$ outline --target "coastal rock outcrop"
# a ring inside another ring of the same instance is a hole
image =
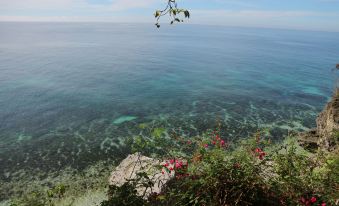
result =
[[[330,102],[326,105],[324,109],[318,116],[316,120],[317,127],[305,133],[301,133],[299,137],[299,141],[301,145],[307,148],[314,148],[319,147],[331,151],[337,149],[337,143],[338,139],[337,135],[339,131],[339,89],[337,88],[335,93]]]
[[[137,187],[137,192],[139,196],[143,196],[146,198],[153,193],[160,193],[165,184],[169,181],[174,177],[174,171],[170,172],[172,173],[162,172],[159,168],[163,163],[158,160],[144,156],[139,153],[134,154],[130,155],[121,162],[111,174],[109,181],[109,185],[113,185],[120,186],[127,182],[128,180],[137,178],[137,173],[145,172],[154,184],[154,186],[150,188],[146,188],[142,186]]]

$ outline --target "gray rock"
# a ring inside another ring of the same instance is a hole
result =
[[[318,116],[316,120],[317,127],[305,133],[301,133],[299,136],[299,141],[302,146],[307,147],[319,147],[330,151],[336,149],[337,145],[337,139],[336,135],[339,130],[339,89],[337,88],[335,93],[330,102],[326,105],[324,109]]]
[[[174,178],[174,170],[170,173],[164,172],[157,166],[165,164],[164,163],[149,157],[143,156],[138,153],[130,155],[122,161],[119,165],[111,174],[109,180],[109,184],[112,185],[120,186],[127,182],[128,179],[134,179],[137,173],[146,172],[148,176],[155,183],[153,187],[147,189],[141,186],[137,188],[138,195],[147,198],[150,194],[155,193],[160,193],[163,188],[167,182]]]

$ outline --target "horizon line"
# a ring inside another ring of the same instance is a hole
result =
[[[88,21],[66,20],[31,20],[24,21],[12,20],[1,20],[0,18],[0,23],[71,23],[75,24],[76,23],[98,23],[105,24],[103,23],[110,24],[148,24],[153,25],[156,23],[152,22],[144,21],[140,22],[136,22],[126,21],[127,22],[119,21],[121,22],[115,21]],[[249,25],[243,26],[239,25],[235,26],[233,25],[219,24],[213,24],[193,23],[190,23],[185,25],[202,26],[209,26],[222,27],[239,28],[260,29],[264,29],[285,30],[297,31],[314,32],[318,32],[335,33],[339,33],[339,30],[330,30],[332,31],[326,30],[317,29],[299,28],[288,28],[284,27],[254,26],[247,26]],[[162,23],[162,25],[172,26],[181,25],[186,24],[184,23],[180,23],[173,25],[169,23]]]

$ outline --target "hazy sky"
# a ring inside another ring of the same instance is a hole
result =
[[[265,27],[316,30],[335,31],[339,31],[339,0],[178,0],[179,6],[190,10],[192,17],[188,23],[193,24],[204,24],[238,26]],[[155,18],[152,15],[156,9],[162,9],[165,5],[167,0],[0,0],[0,21],[73,21],[117,22],[146,22],[153,23]],[[163,18],[163,22],[168,23],[167,19]]]

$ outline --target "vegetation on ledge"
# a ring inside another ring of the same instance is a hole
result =
[[[188,139],[179,137],[172,139],[167,139],[163,133],[156,132],[152,139],[145,140],[137,137],[132,140],[134,148],[138,149],[146,155],[155,157],[165,163],[158,167],[160,173],[175,173],[174,178],[164,187],[160,193],[154,193],[149,196],[138,196],[136,188],[141,187],[152,187],[153,182],[143,174],[137,178],[131,179],[121,186],[110,186],[109,200],[102,202],[100,206],[145,205],[245,205],[318,205],[324,206],[338,204],[339,174],[339,158],[338,151],[327,152],[320,149],[314,153],[306,151],[296,143],[295,139],[290,137],[280,144],[272,144],[264,133],[257,133],[254,138],[243,140],[233,144],[228,144],[220,135],[220,131],[215,130],[198,137]]]

